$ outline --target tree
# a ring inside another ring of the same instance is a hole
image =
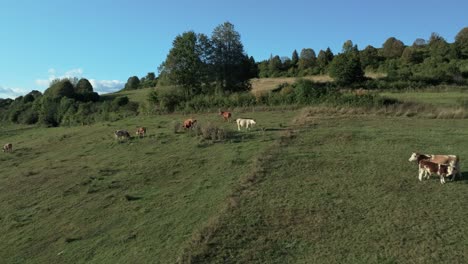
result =
[[[333,77],[336,82],[341,85],[346,85],[361,81],[364,79],[364,73],[362,69],[359,57],[357,52],[349,52],[347,53],[343,53],[335,57],[331,63],[329,68],[330,76]]]
[[[417,38],[413,43],[413,45],[412,45],[414,48],[419,47],[417,48],[421,47],[424,47],[426,44],[427,46],[427,44],[426,40],[425,40],[421,38]]]
[[[403,52],[401,58],[404,63],[408,64],[412,64],[421,62],[418,56],[418,54],[416,50],[412,47],[406,47]]]
[[[377,49],[370,45],[368,45],[365,49],[360,52],[360,59],[362,68],[366,69],[368,67],[372,67],[370,68],[374,69],[378,68],[379,58]]]
[[[299,61],[299,57],[297,52],[295,49],[292,54],[291,61],[291,66],[293,67],[297,67],[298,61]]]
[[[405,47],[403,42],[393,37],[391,37],[387,39],[383,45],[382,50],[382,56],[388,59],[401,57],[402,54]]]
[[[461,54],[462,58],[468,58],[468,27],[465,27],[456,35],[455,40],[455,45]]]
[[[212,54],[212,60],[216,77],[216,82],[219,93],[242,91],[250,90],[250,84],[246,75],[244,75],[242,67],[243,62],[247,57],[244,53],[244,49],[240,39],[240,34],[234,29],[234,25],[228,22],[225,22],[214,29],[212,34],[211,41],[213,53]]]
[[[447,57],[448,54],[450,50],[450,48],[448,44],[443,37],[441,37],[438,33],[432,32],[428,42],[429,49],[431,54],[431,56],[441,58]]]
[[[170,51],[164,63],[160,67],[160,74],[165,76],[169,82],[169,84],[180,86],[183,88],[186,97],[200,93],[203,79],[204,71],[203,73],[204,66],[202,59],[202,50],[200,47],[200,39],[202,36],[190,31],[177,36],[173,42],[173,46]]]
[[[314,50],[310,48],[304,48],[306,49],[302,49],[300,54],[298,63],[298,67],[300,70],[304,70],[316,66],[316,63],[317,59],[316,54]]]
[[[274,77],[278,77],[281,70],[282,63],[280,58],[277,54],[277,56],[271,57],[269,61],[269,76]]]
[[[247,65],[249,73],[248,76],[249,79],[253,78],[257,78],[259,74],[259,69],[258,65],[253,57],[254,56],[250,56],[249,60]]]
[[[334,57],[334,55],[329,47],[324,51],[322,50],[321,49],[317,57],[317,64],[320,69],[321,73],[325,73],[329,64],[330,64]]]
[[[71,82],[67,79],[61,79],[63,80],[54,81],[50,82],[52,83],[50,87],[49,88],[45,90],[44,95],[50,98],[59,98],[64,97],[73,98],[75,97],[75,93],[74,88]]]
[[[80,94],[92,93],[93,91],[93,87],[90,82],[86,79],[85,78],[81,78],[77,83],[74,88],[75,89],[75,93]]]
[[[137,76],[133,76],[128,78],[127,82],[124,87],[124,90],[135,90],[139,88],[140,82],[139,78]]]
[[[358,51],[357,45],[353,45],[353,42],[351,40],[347,40],[346,43],[345,41],[342,47],[342,53],[347,53],[355,51]]]
[[[156,80],[155,79],[155,73],[153,72],[148,72],[146,76],[146,79],[150,81]]]

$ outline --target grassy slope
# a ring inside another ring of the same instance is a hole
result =
[[[446,107],[457,107],[461,105],[462,101],[468,101],[468,93],[464,92],[454,91],[445,91],[443,92],[405,92],[393,93],[387,92],[381,93],[381,95],[392,98],[395,98],[404,101],[408,101],[412,102],[432,104],[437,106]]]
[[[255,131],[228,143],[206,144],[185,134],[173,134],[171,121],[184,119],[179,115],[142,117],[84,127],[43,129],[20,126],[0,126],[0,142],[14,142],[15,153],[0,155],[0,242],[0,259],[9,263],[117,263],[168,263],[175,261],[204,228],[214,225],[212,234],[188,252],[194,262],[266,262],[270,263],[391,262],[467,263],[468,229],[465,223],[466,180],[441,186],[435,178],[421,183],[416,180],[417,166],[406,161],[412,151],[454,153],[466,158],[468,154],[463,145],[468,126],[462,121],[401,118],[312,116],[305,126],[297,126],[292,137],[280,130],[294,117],[295,112],[257,112],[244,114],[258,119],[266,131]],[[112,139],[112,131],[119,128],[132,129],[138,125],[148,126],[151,136],[119,144]],[[225,124],[214,114],[201,114],[195,117],[205,122],[210,121],[232,129],[235,124]],[[259,156],[265,159],[255,179],[249,178]],[[250,183],[239,189],[239,179]],[[140,199],[127,202],[125,195]]]
[[[247,173],[252,159],[277,137],[277,131],[241,133],[233,142],[209,144],[186,134],[174,134],[172,130],[172,120],[182,120],[183,116],[175,115],[129,119],[115,123],[97,124],[89,127],[55,128],[48,129],[5,126],[1,128],[0,142],[14,142],[14,153],[0,155],[1,164],[0,171],[0,223],[0,258],[7,263],[122,263],[163,263],[174,262],[179,252],[191,235],[222,207],[227,195],[240,176]],[[119,128],[131,129],[142,124],[149,128],[150,137],[118,144],[112,137],[112,131]],[[248,114],[258,119],[263,127],[280,127],[278,116],[290,119],[293,113],[268,112]],[[235,125],[222,122],[216,114],[197,115],[201,122],[211,122],[233,129]],[[125,195],[139,200],[127,200]]]
[[[145,88],[143,89],[134,90],[126,91],[121,91],[109,94],[104,95],[104,97],[109,97],[111,98],[119,96],[127,96],[131,102],[132,101],[139,102],[139,103],[144,102],[146,101],[149,93],[153,88]]]
[[[263,177],[240,195],[239,205],[221,216],[216,230],[203,244],[192,250],[192,261],[199,263],[382,263],[466,263],[468,259],[468,228],[466,221],[468,215],[464,209],[468,195],[466,191],[468,174],[464,172],[464,180],[441,185],[436,178],[422,182],[417,181],[417,165],[407,161],[411,153],[416,150],[432,153],[454,153],[464,157],[468,156],[468,151],[464,145],[468,132],[468,124],[451,120],[418,120],[405,118],[313,116],[308,122],[309,128],[300,128],[288,144],[280,148],[270,160]]]

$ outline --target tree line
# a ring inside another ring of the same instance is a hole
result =
[[[300,77],[309,75],[328,74],[334,78],[339,84],[346,85],[365,80],[363,72],[376,72],[385,73],[388,81],[419,81],[425,84],[453,83],[458,84],[466,84],[466,79],[468,75],[468,27],[464,27],[456,36],[454,43],[448,43],[443,37],[436,33],[432,33],[428,40],[417,38],[411,46],[407,46],[400,40],[390,36],[379,49],[370,45],[361,50],[349,40],[344,43],[341,53],[335,55],[329,48],[319,51],[318,56],[312,48],[302,49],[299,56],[295,49],[290,58],[271,55],[269,59],[258,63],[258,77],[262,78],[269,77]]]
[[[303,48],[299,54],[295,49],[290,57],[271,56],[268,60],[256,62],[254,58],[245,53],[240,35],[231,23],[225,22],[215,28],[210,36],[192,31],[185,32],[177,36],[165,60],[158,68],[159,76],[152,72],[143,77],[130,76],[123,90],[132,90],[160,86],[149,93],[148,100],[155,108],[165,111],[183,110],[196,111],[214,106],[221,107],[263,105],[298,104],[318,102],[314,99],[301,100],[301,96],[308,93],[308,98],[319,97],[323,94],[318,89],[327,92],[326,102],[351,102],[337,92],[341,87],[377,88],[381,89],[392,88],[421,87],[443,83],[466,85],[468,76],[468,27],[463,28],[456,36],[452,44],[434,32],[427,40],[417,38],[411,46],[407,46],[401,41],[393,37],[388,38],[379,49],[369,45],[361,51],[351,40],[344,42],[341,52],[334,54],[329,48],[319,51],[317,56],[312,48]],[[146,107],[129,101],[127,97],[109,95],[100,97],[87,79],[67,78],[53,81],[43,93],[35,91],[15,99],[0,99],[0,120],[28,124],[41,124],[52,126],[92,123],[97,120],[113,120],[147,111]],[[299,77],[316,74],[327,74],[334,78],[334,82],[326,84],[326,90],[319,84],[304,83],[298,82],[292,85],[284,85],[273,91],[280,93],[260,96],[249,94],[251,78],[278,77]],[[366,78],[364,72],[378,72],[385,73],[386,77],[377,80]]]
[[[122,96],[113,97],[111,96],[101,96],[97,93],[93,91],[93,87],[89,81],[85,78],[66,78],[53,80],[44,93],[34,90],[24,96],[20,96],[14,99],[0,99],[0,121],[24,124],[37,124],[47,126],[74,125],[79,125],[90,124],[98,120],[103,121],[110,121],[119,119],[126,116],[137,115],[138,105],[129,101],[128,97]]]

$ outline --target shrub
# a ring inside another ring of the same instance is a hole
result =
[[[113,102],[114,106],[118,106],[117,107],[123,106],[129,103],[129,98],[126,96],[121,96],[114,98]]]

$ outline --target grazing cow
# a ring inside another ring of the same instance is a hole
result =
[[[459,163],[460,161],[458,156],[454,155],[440,155],[422,154],[414,152],[409,159],[410,163],[412,161],[417,161],[419,164],[420,160],[427,160],[437,164],[448,164],[453,167],[453,172],[455,172],[452,176],[451,180],[455,180],[456,176],[462,177]]]
[[[423,159],[419,161],[419,180],[422,181],[422,178],[428,178],[433,174],[439,175],[441,184],[445,184],[445,177],[446,177],[454,173],[454,167],[450,165],[446,164],[439,164]]]
[[[219,115],[221,115],[224,119],[225,121],[229,121],[232,115],[231,112],[223,111],[222,112],[219,108]]]
[[[4,145],[3,148],[3,152],[11,152],[13,149],[13,147],[11,143],[8,143]]]
[[[245,127],[248,130],[250,130],[251,127],[257,123],[252,119],[240,118],[239,118],[237,119],[236,120],[239,132],[241,129],[241,127]]]
[[[190,119],[185,120],[183,124],[183,127],[187,129],[192,128],[195,124],[198,121],[195,119],[190,118]]]
[[[138,127],[136,133],[136,135],[140,137],[144,137],[145,136],[147,131],[145,127]]]
[[[116,139],[129,139],[130,137],[130,135],[128,131],[124,130],[116,130],[114,133]]]

